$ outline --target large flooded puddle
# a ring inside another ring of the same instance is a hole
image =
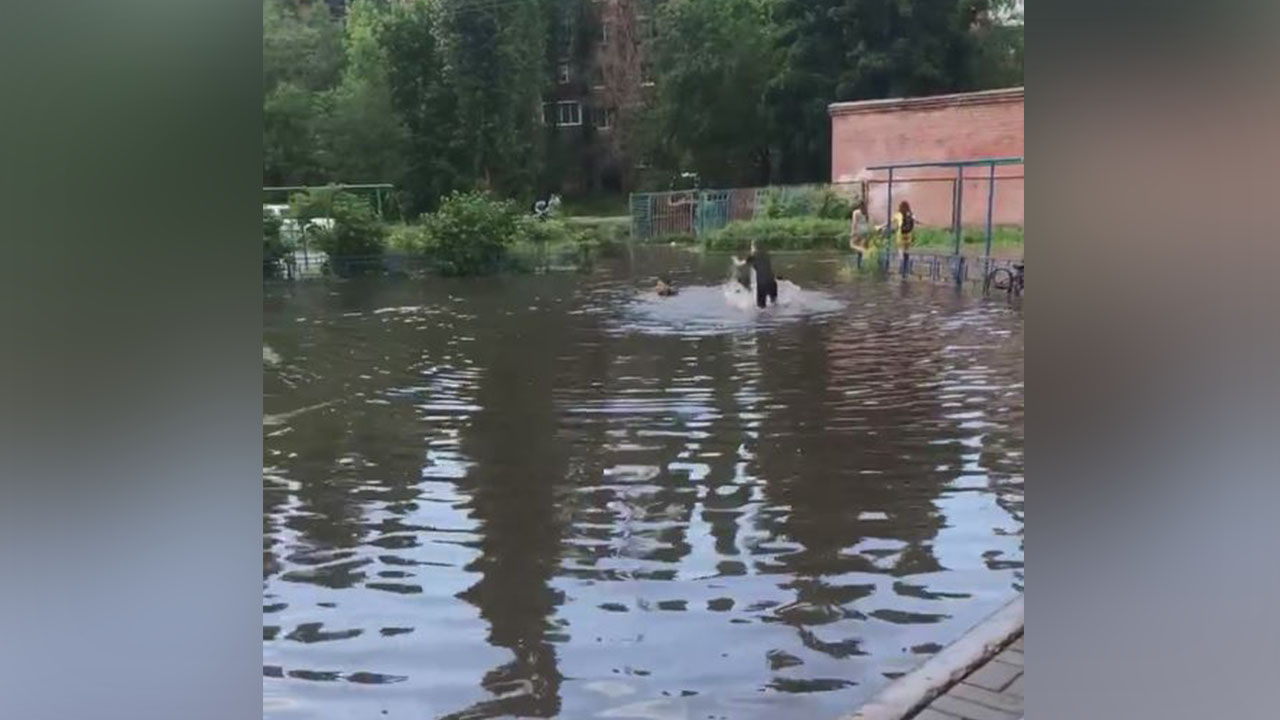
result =
[[[762,313],[734,298],[721,259],[655,253],[613,262],[592,275],[278,285],[266,288],[264,343],[264,716],[283,718],[836,718],[947,643],[1021,589],[1023,561],[1023,342],[1020,310],[942,287],[872,280],[838,281],[833,264],[775,258],[791,284],[789,301]],[[653,296],[653,279],[668,272],[683,291],[672,299]]]

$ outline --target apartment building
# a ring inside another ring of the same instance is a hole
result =
[[[541,117],[548,130],[549,183],[558,187],[546,188],[570,194],[628,191],[633,184],[639,163],[637,115],[649,100],[654,84],[651,61],[652,42],[656,35],[655,8],[660,0],[567,0],[559,5],[560,13],[551,36],[555,61],[549,91],[544,98]]]

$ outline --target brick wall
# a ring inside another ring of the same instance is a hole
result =
[[[869,209],[875,222],[884,222],[887,198],[886,171],[866,172],[866,166],[899,163],[974,159],[1024,155],[1024,88],[919,98],[837,103],[829,107],[832,123],[832,183],[869,181]],[[944,167],[894,171],[893,206],[903,199],[909,200],[919,223],[950,227],[954,210],[953,196],[958,171]],[[1023,165],[996,167],[994,223],[1023,225]],[[979,227],[985,223],[990,183],[987,168],[967,168],[963,178],[963,223]]]

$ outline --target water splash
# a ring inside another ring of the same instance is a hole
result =
[[[653,291],[641,292],[623,313],[623,329],[654,333],[709,334],[740,331],[762,325],[766,326],[808,318],[819,318],[833,315],[844,309],[844,303],[831,294],[822,291],[805,289],[790,280],[779,280],[777,301],[762,309],[757,306],[752,272],[753,288],[746,288],[734,277],[719,285],[697,285],[680,288],[678,294],[666,298]]]

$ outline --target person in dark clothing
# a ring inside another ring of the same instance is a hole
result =
[[[767,300],[775,304],[777,303],[778,289],[777,280],[772,270],[771,261],[768,251],[758,245],[756,241],[752,241],[750,254],[745,260],[734,258],[735,264],[741,266],[750,265],[755,272],[756,278],[756,299],[758,308],[765,308]]]

